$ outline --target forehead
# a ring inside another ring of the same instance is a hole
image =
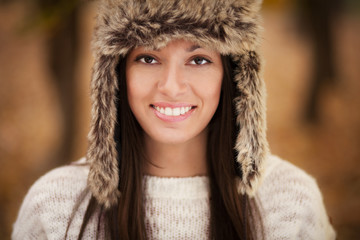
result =
[[[176,39],[169,42],[164,46],[158,47],[157,48],[150,46],[140,46],[133,48],[131,52],[146,51],[151,51],[160,52],[168,50],[172,51],[173,50],[182,50],[185,52],[192,52],[198,49],[202,49],[203,51],[207,51],[212,53],[214,54],[218,54],[218,51],[200,45],[191,41],[184,39]]]

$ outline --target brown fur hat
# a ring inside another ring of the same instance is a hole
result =
[[[258,52],[260,39],[259,12],[261,0],[114,0],[100,0],[96,27],[93,42],[93,49],[95,57],[91,86],[92,90],[92,119],[87,156],[90,166],[88,183],[93,195],[99,203],[107,207],[115,205],[119,196],[118,187],[119,182],[117,153],[114,135],[117,111],[115,101],[115,97],[118,86],[115,68],[120,57],[124,57],[133,48],[139,46],[145,46],[158,49],[165,46],[170,41],[174,39],[185,39],[205,47],[217,50],[221,55],[230,55],[232,60],[236,65],[234,72],[234,78],[240,95],[234,99],[237,113],[237,123],[239,127],[239,131],[236,141],[238,171],[239,173],[238,192],[253,195],[259,183],[261,176],[263,163],[268,153],[268,145],[266,139],[265,99],[265,88],[261,72],[261,59]]]

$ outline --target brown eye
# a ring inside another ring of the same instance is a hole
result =
[[[191,64],[198,65],[203,65],[211,62],[203,57],[195,57],[191,62]]]
[[[144,57],[144,62],[147,63],[152,63],[154,60],[154,58],[150,57]]]
[[[153,64],[157,63],[156,59],[150,56],[140,56],[142,57],[138,57],[136,60],[141,62],[144,63],[149,64]]]

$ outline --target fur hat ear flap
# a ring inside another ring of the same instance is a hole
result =
[[[108,208],[116,203],[119,195],[118,186],[119,182],[116,144],[114,140],[114,134],[117,110],[115,104],[118,87],[117,79],[115,71],[118,60],[117,57],[105,55],[99,55],[95,62],[93,69],[91,86],[92,92],[92,113],[91,128],[88,137],[89,145],[87,153],[87,159],[90,164],[90,171],[88,177],[88,185],[94,197],[97,199],[98,203],[103,205]]]
[[[236,140],[235,149],[237,152],[236,164],[239,177],[238,186],[238,192],[244,194],[251,196],[255,193],[261,179],[263,169],[263,165],[269,150],[266,138],[266,117],[265,96],[266,98],[265,84],[262,78],[261,69],[261,63],[260,58],[255,51],[249,51],[244,54],[231,57],[237,66],[234,79],[236,83],[239,95],[234,99],[237,116],[236,123],[240,129]]]

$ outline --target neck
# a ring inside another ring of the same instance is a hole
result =
[[[153,140],[149,136],[145,136],[145,148],[148,160],[145,164],[145,174],[162,177],[186,177],[207,175],[206,151],[207,139],[207,130],[204,131],[194,138],[189,141],[182,143],[163,143]]]

